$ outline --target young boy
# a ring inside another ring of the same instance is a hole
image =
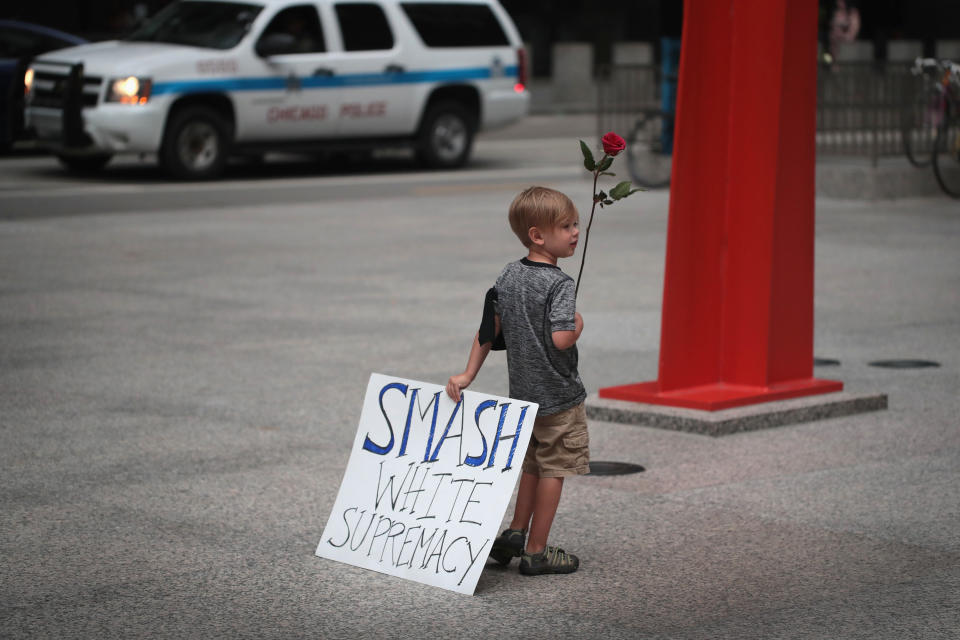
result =
[[[510,397],[539,403],[539,409],[524,462],[512,524],[493,543],[490,556],[505,565],[514,557],[521,556],[520,572],[525,575],[572,573],[579,567],[579,558],[546,543],[561,495],[564,477],[589,473],[589,443],[584,405],[586,393],[577,371],[578,355],[575,345],[583,329],[583,319],[575,309],[575,282],[556,265],[559,259],[573,256],[579,236],[579,215],[572,201],[560,192],[542,187],[529,187],[515,198],[508,211],[511,228],[528,250],[527,257],[505,266],[494,287],[487,292],[483,319],[472,346],[465,371],[450,378],[445,389],[450,397],[459,402],[461,391],[473,381],[491,349],[507,349]]]

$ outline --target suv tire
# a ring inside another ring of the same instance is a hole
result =
[[[163,166],[169,173],[178,178],[192,180],[212,179],[219,176],[225,168],[232,136],[230,127],[217,111],[208,107],[194,106],[177,110],[170,119],[165,132],[160,156]]]
[[[424,165],[431,168],[455,168],[465,164],[471,151],[475,129],[475,120],[463,106],[455,102],[441,102],[429,107],[423,120],[417,138],[417,156]]]

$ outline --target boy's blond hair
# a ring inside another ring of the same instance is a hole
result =
[[[538,186],[533,186],[526,189],[516,196],[509,208],[509,220],[511,228],[523,244],[528,247],[532,244],[528,231],[532,227],[537,227],[544,230],[553,228],[573,219],[578,214],[575,206],[568,196],[556,190]]]

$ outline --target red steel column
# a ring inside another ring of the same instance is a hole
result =
[[[842,390],[842,382],[813,379],[814,214],[817,0],[686,0],[678,92],[658,381],[600,389],[599,397],[710,410]]]

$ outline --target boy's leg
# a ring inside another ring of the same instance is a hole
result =
[[[538,482],[537,499],[525,552],[521,556],[521,560],[519,570],[521,574],[531,576],[550,574],[565,574],[575,572],[579,567],[579,558],[556,546],[547,546],[546,544],[552,522],[557,510],[563,486],[563,477],[541,477]]]
[[[526,537],[535,505],[537,489],[539,478],[535,456],[537,444],[536,438],[531,434],[531,439],[521,469],[521,476],[513,519],[509,528],[504,531],[493,541],[490,553],[490,557],[502,564],[509,564],[512,558],[521,556],[526,548]]]
[[[533,514],[526,545],[526,552],[530,554],[540,553],[545,549],[549,534],[559,503],[563,486],[563,477],[543,477],[538,479],[535,489],[535,502],[533,508]]]
[[[522,472],[519,484],[513,519],[510,526],[511,529],[526,531],[529,527],[531,518],[534,512],[536,501],[539,478],[539,476],[532,473]]]
[[[522,472],[513,519],[509,528],[504,531],[493,542],[489,557],[506,566],[515,557],[521,556],[525,548],[526,536],[535,504],[537,487],[539,478],[535,473]]]
[[[538,418],[535,424],[533,440],[538,444],[535,455],[537,481],[532,515],[525,551],[522,555],[519,569],[521,574],[531,576],[536,575],[572,573],[579,568],[579,558],[556,546],[547,546],[550,532],[561,496],[565,477],[569,475],[581,475],[589,472],[589,441],[584,404],[553,415]]]

